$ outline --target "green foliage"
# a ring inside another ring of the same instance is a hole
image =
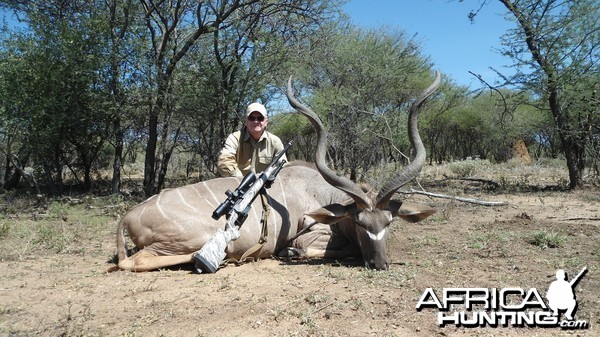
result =
[[[502,249],[507,243],[513,241],[517,236],[514,232],[510,231],[500,230],[492,230],[484,232],[474,234],[468,236],[468,242],[469,247],[474,249],[481,250],[485,250],[494,251],[499,254],[506,255],[506,252]]]
[[[527,242],[535,246],[542,248],[558,248],[563,245],[565,240],[564,236],[563,236],[558,233],[554,232],[550,232],[542,230],[543,231],[538,231],[534,233],[529,237],[527,238]]]
[[[491,167],[491,163],[487,160],[483,160],[478,158],[468,158],[464,160],[455,161],[448,164],[448,167],[452,173],[456,174],[459,177],[468,177],[475,176],[479,173],[483,172]]]
[[[319,45],[303,58],[313,60],[308,66],[306,78],[300,81],[308,87],[313,96],[302,96],[327,125],[329,134],[329,151],[334,166],[346,169],[353,179],[376,163],[392,158],[398,161],[402,157],[397,148],[407,153],[410,149],[406,135],[406,109],[418,93],[431,83],[432,79],[427,59],[420,55],[420,50],[417,44],[410,40],[401,32],[386,30],[361,30],[351,26],[340,27],[334,26],[327,33],[327,44]]]
[[[293,145],[288,152],[288,159],[291,160],[297,159],[304,160],[311,160],[314,156],[316,141],[316,135],[312,126],[306,118],[297,113],[279,113],[269,119],[269,131],[279,136],[283,142],[293,141]]]
[[[439,114],[429,114],[423,116],[422,130],[423,138],[430,151],[429,155],[430,161],[439,163],[476,157],[496,162],[503,162],[509,160],[512,156],[512,145],[519,139],[523,139],[527,145],[538,150],[537,156],[546,155],[551,152],[554,138],[554,132],[547,115],[531,106],[522,104],[525,95],[517,91],[504,90],[497,92],[481,93],[475,96],[463,96],[460,102]],[[538,142],[542,134],[547,141],[544,145]]]
[[[290,0],[285,2],[260,1],[256,2],[189,3],[184,6],[166,3],[146,11],[145,2],[117,1],[72,1],[67,7],[60,1],[48,1],[41,5],[30,3],[0,2],[24,19],[28,28],[21,33],[6,34],[0,56],[0,79],[3,83],[0,95],[0,127],[10,126],[5,142],[6,148],[23,160],[20,165],[34,167],[37,177],[42,176],[42,182],[57,187],[54,192],[61,193],[65,172],[78,183],[89,189],[94,168],[106,169],[115,161],[114,173],[120,172],[119,163],[128,155],[135,157],[140,146],[145,149],[144,172],[146,191],[152,193],[161,186],[173,153],[178,151],[199,153],[205,171],[213,170],[217,154],[227,134],[240,126],[242,113],[249,102],[259,100],[266,104],[277,90],[276,84],[289,74],[290,63],[288,55],[326,20],[335,19],[334,9],[338,2],[318,0]],[[6,167],[7,171],[15,172],[13,167]]]
[[[3,120],[12,126],[10,137],[12,151],[20,157],[30,158],[30,164],[43,178],[46,183],[55,183],[60,193],[62,183],[63,171],[67,166],[78,180],[89,188],[91,184],[91,172],[92,164],[110,133],[110,119],[107,115],[107,94],[102,91],[103,79],[98,73],[103,66],[102,33],[94,11],[81,13],[67,13],[57,18],[50,8],[28,8],[30,32],[24,33],[14,33],[7,37],[6,47],[0,54],[0,76],[7,86],[3,96]],[[77,15],[76,21],[72,15]]]
[[[0,220],[0,240],[3,239],[8,236],[9,232],[11,227],[9,222],[5,222],[4,220]]]
[[[550,115],[563,152],[566,158],[571,189],[579,184],[588,153],[585,149],[592,147],[590,152],[594,164],[598,159],[598,145],[596,141],[599,130],[591,123],[598,111],[598,104],[594,97],[600,77],[600,62],[597,50],[600,43],[600,18],[597,14],[600,10],[600,3],[593,0],[571,1],[549,0],[525,0],[521,1],[501,0],[511,17],[517,24],[517,28],[509,31],[502,37],[502,54],[513,59],[517,70],[516,75],[509,79],[510,83],[533,93],[545,104],[540,107]]]
[[[18,12],[28,28],[2,31],[0,54],[0,148],[4,157],[0,165],[5,189],[13,188],[21,178],[15,164],[60,195],[68,182],[91,188],[96,175],[106,177],[112,168],[118,180],[124,162],[136,162],[139,174],[147,178],[148,191],[161,185],[174,157],[200,172],[200,179],[213,178],[216,159],[226,135],[240,127],[244,109],[252,101],[264,102],[272,113],[269,129],[286,140],[295,140],[292,158],[312,160],[316,135],[301,116],[284,113],[289,110],[281,89],[289,76],[293,74],[300,97],[320,115],[329,130],[329,152],[332,166],[358,180],[365,171],[401,167],[412,154],[406,133],[406,110],[417,94],[432,81],[431,63],[418,44],[403,32],[386,29],[363,30],[340,20],[338,12],[340,1],[300,0],[219,3],[229,9],[217,13],[214,1],[172,7],[167,1],[146,14],[142,1],[75,1],[64,5],[64,1],[26,2],[0,1],[5,7]],[[534,70],[512,77],[513,89],[471,94],[445,80],[438,94],[426,104],[420,118],[421,133],[432,161],[443,162],[474,157],[495,162],[508,160],[514,140],[523,139],[535,157],[558,157],[566,150],[564,139],[570,140],[581,164],[598,166],[600,156],[598,98],[599,75],[597,58],[598,30],[597,3],[590,0],[561,3],[551,0],[518,1],[520,8],[533,8],[528,19],[536,22],[541,53],[555,69],[557,93],[563,112],[562,117],[549,114],[548,68],[533,60],[524,45],[522,29],[507,31],[504,54],[513,58],[517,66]],[[537,12],[536,4],[561,5],[546,13]]]
[[[178,64],[171,77],[164,79],[179,91],[160,93],[161,87],[156,88],[155,96],[166,95],[166,120],[170,121],[153,127],[165,128],[175,124],[179,129],[184,151],[200,152],[204,169],[214,173],[217,156],[228,134],[240,128],[246,106],[256,100],[270,107],[269,102],[279,97],[278,83],[282,83],[289,75],[291,66],[291,54],[320,28],[322,23],[335,16],[333,11],[338,2],[318,0],[292,0],[284,2],[261,1],[257,2],[224,2],[217,5],[195,4],[184,10],[192,17],[201,16],[208,19],[198,23],[200,28],[184,20],[176,23],[181,31],[194,31],[202,37],[195,40],[186,40],[187,35],[163,35],[160,39],[167,39],[175,46],[190,44],[190,49],[164,49],[165,64]],[[153,25],[163,26],[163,19],[153,15]],[[171,8],[162,15],[169,18],[175,9]],[[162,110],[158,100],[153,108]],[[158,153],[159,156],[166,157],[167,153]],[[223,6],[226,10],[214,10]],[[155,44],[161,42],[155,38]],[[154,156],[147,152],[146,156]]]

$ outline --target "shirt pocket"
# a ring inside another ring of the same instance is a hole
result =
[[[272,159],[271,157],[264,156],[260,156],[258,159],[259,163],[267,166],[271,163]]]

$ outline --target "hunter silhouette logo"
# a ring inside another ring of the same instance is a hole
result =
[[[569,282],[566,279],[566,274],[564,270],[560,269],[556,271],[556,281],[552,282],[546,294],[548,305],[552,310],[554,316],[559,316],[559,310],[566,310],[565,317],[568,320],[573,320],[573,315],[577,307],[577,304],[575,296],[574,289],[578,282],[587,271],[585,266],[578,275]]]
[[[416,306],[417,311],[427,308],[438,308],[437,320],[438,326],[454,325],[458,327],[559,327],[563,329],[585,329],[590,326],[587,320],[575,320],[574,315],[577,308],[577,302],[574,289],[588,270],[585,266],[575,277],[568,281],[566,272],[562,269],[556,270],[556,280],[551,283],[546,294],[546,303],[536,288],[525,289],[521,288],[443,288],[440,298],[432,288],[427,288],[423,293]],[[564,320],[560,320],[560,313],[564,312]]]

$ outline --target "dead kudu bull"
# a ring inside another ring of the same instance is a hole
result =
[[[409,115],[409,135],[416,152],[414,160],[393,178],[376,194],[368,192],[347,178],[339,175],[327,167],[325,162],[327,139],[326,133],[317,115],[294,98],[290,80],[287,93],[290,104],[309,119],[318,132],[318,144],[316,156],[317,170],[303,166],[288,166],[282,170],[268,192],[268,202],[270,207],[267,242],[252,256],[260,258],[266,258],[274,255],[310,258],[331,258],[362,257],[366,267],[382,270],[388,268],[386,241],[388,234],[387,228],[396,215],[412,222],[419,221],[434,213],[433,209],[424,206],[403,204],[390,198],[402,185],[417,177],[425,161],[425,150],[417,130],[417,117],[420,106],[438,87],[440,79],[439,72],[433,84],[423,92],[411,107]],[[184,263],[192,263],[192,255],[201,248],[218,229],[224,227],[224,218],[218,221],[211,218],[213,210],[224,200],[226,190],[234,190],[240,183],[240,178],[219,178],[164,191],[127,212],[119,223],[117,233],[118,266],[112,270],[148,271]],[[238,259],[260,240],[263,207],[258,197],[240,231],[240,237],[227,246],[227,257]],[[128,257],[125,230],[139,251]]]

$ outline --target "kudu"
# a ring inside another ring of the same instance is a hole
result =
[[[311,258],[332,258],[361,257],[366,267],[381,270],[388,268],[387,249],[386,241],[388,234],[387,228],[396,215],[412,222],[419,221],[436,212],[427,206],[403,204],[391,198],[400,187],[418,176],[426,158],[425,149],[418,132],[417,123],[418,112],[422,104],[438,88],[440,77],[438,72],[434,81],[411,106],[409,114],[409,136],[415,151],[415,159],[393,178],[376,194],[368,192],[344,176],[339,176],[326,165],[327,134],[320,120],[312,110],[298,102],[294,96],[290,78],[287,89],[287,97],[292,106],[309,119],[318,132],[318,144],[316,154],[316,170],[303,166],[290,165],[283,169],[268,192],[268,203],[270,208],[267,242],[252,257],[265,258],[275,255]],[[117,243],[118,265],[110,270],[147,271],[185,263],[192,263],[192,255],[204,245],[217,229],[224,227],[224,219],[217,221],[211,218],[212,211],[223,201],[226,190],[235,190],[241,179],[231,177],[214,179],[163,191],[127,212],[119,223],[117,231]],[[238,259],[258,242],[261,234],[262,205],[259,197],[253,205],[251,212],[240,230],[240,238],[229,243],[226,251],[228,258]],[[125,230],[139,251],[128,257]]]

